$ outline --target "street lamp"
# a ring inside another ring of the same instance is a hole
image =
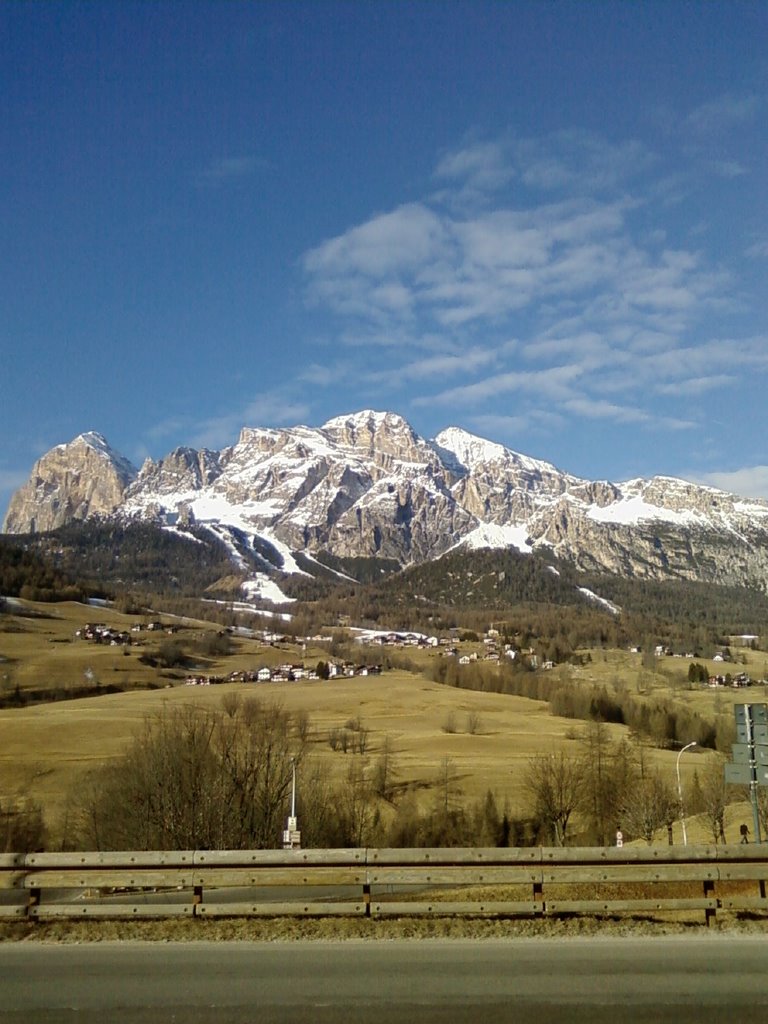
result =
[[[291,812],[286,824],[287,826],[283,833],[283,849],[301,849],[301,835],[298,825],[296,814],[296,766],[295,759],[291,757],[292,775],[291,798]]]
[[[680,817],[684,845],[687,845],[687,837],[682,788],[680,772],[680,760],[683,753],[687,750],[697,745],[696,741],[692,741],[683,747],[678,753],[676,763],[676,771],[678,795],[679,799]]]

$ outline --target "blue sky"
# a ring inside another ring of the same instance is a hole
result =
[[[183,444],[218,448],[236,441],[240,426],[319,425],[332,416],[368,407],[399,412],[425,437],[454,424],[585,477],[618,480],[664,472],[768,498],[768,220],[768,4],[761,2],[384,2],[30,3],[5,0],[0,6],[0,511],[44,450],[93,429],[136,464]]]

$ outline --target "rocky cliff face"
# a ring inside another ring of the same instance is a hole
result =
[[[3,531],[9,533],[44,532],[78,519],[85,519],[93,515],[111,513],[121,506],[126,488],[137,475],[136,469],[125,459],[111,449],[103,437],[96,433],[85,433],[68,444],[59,445],[47,453],[35,464],[29,481],[13,495],[3,526]]]
[[[581,567],[650,578],[677,577],[768,588],[768,502],[743,500],[723,492],[667,478],[614,483],[586,481],[452,427],[430,442],[418,436],[403,418],[394,414],[367,411],[333,419],[320,428],[244,429],[235,445],[220,452],[179,448],[157,463],[149,459],[138,473],[96,434],[84,435],[47,453],[35,466],[30,480],[13,498],[4,527],[8,533],[49,530],[69,520],[117,511],[175,522],[179,518],[235,528],[254,539],[261,536],[295,551],[329,550],[340,556],[378,556],[397,559],[404,565],[435,558],[458,544],[546,548]]]
[[[204,449],[200,451],[186,447],[176,449],[167,456],[157,462],[147,459],[143,465],[139,475],[145,488],[153,491],[159,495],[176,493],[181,490],[198,490],[212,483],[220,473],[219,458],[218,454]]]

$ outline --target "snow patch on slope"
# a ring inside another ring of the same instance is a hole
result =
[[[596,522],[632,526],[648,520],[665,521],[676,525],[689,526],[706,525],[706,517],[691,510],[677,511],[648,503],[640,496],[624,497],[608,506],[591,505],[586,512],[586,516]]]
[[[481,524],[450,550],[467,547],[471,549],[502,549],[512,547],[523,553],[530,554],[533,549],[531,545],[527,527],[511,525]]]
[[[517,453],[498,443],[489,441],[457,427],[450,427],[436,435],[434,443],[441,451],[450,453],[465,470],[470,470],[479,465],[502,462],[510,462],[529,473],[560,474],[552,464]]]
[[[621,613],[621,608],[608,600],[597,595],[586,587],[578,587],[577,590],[590,601],[601,605],[609,610],[612,614],[617,615]]]
[[[244,582],[241,587],[242,591],[248,596],[249,600],[266,600],[273,604],[292,603],[295,599],[284,594],[276,582],[265,574],[258,573]]]

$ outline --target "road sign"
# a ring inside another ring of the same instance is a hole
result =
[[[752,767],[748,764],[733,764],[729,763],[725,765],[725,783],[733,785],[749,785],[752,781]]]
[[[768,745],[759,743],[751,745],[745,742],[732,743],[732,759],[735,764],[749,764],[752,760],[758,765],[768,766]]]
[[[736,730],[737,739],[739,743],[756,743],[768,745],[768,726],[760,725],[752,725],[751,730],[747,723],[736,723]]]
[[[756,767],[756,778],[758,786],[767,787],[768,785],[768,766],[761,765]]]
[[[734,711],[735,719],[737,724],[746,724],[748,715],[753,725],[759,725],[768,726],[768,704],[734,704]]]
[[[301,833],[299,830],[287,829],[283,831],[283,849],[301,849]]]
[[[752,749],[748,743],[744,742],[732,743],[732,756],[734,764],[748,765],[752,759],[750,751]]]

